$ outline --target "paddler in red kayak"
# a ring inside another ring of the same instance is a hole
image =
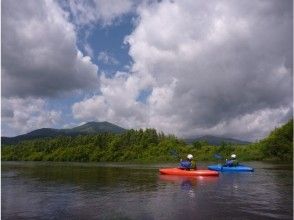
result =
[[[190,170],[196,170],[197,166],[196,168],[196,163],[193,159],[193,155],[192,154],[188,154],[187,156],[187,160],[183,160],[181,159],[180,163],[180,167],[181,169]]]

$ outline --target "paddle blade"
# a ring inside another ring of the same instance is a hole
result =
[[[178,152],[174,149],[172,149],[171,151],[170,149],[170,154],[175,157],[179,157],[179,156]]]
[[[218,159],[222,159],[223,157],[222,156],[218,154],[214,154],[214,158]]]

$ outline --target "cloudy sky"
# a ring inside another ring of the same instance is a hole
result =
[[[206,134],[230,137],[253,141],[264,137],[274,128],[286,122],[293,114],[293,4],[291,0],[234,0],[222,1],[190,0],[155,1],[151,0],[95,0],[89,1],[43,0],[2,0],[2,13],[1,96],[2,136],[15,136],[38,128],[47,127],[62,128],[75,126],[88,121],[108,121],[126,128],[141,128],[152,127],[167,133],[173,133],[180,137],[193,137]]]

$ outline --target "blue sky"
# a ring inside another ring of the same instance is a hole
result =
[[[137,17],[132,13],[127,15],[122,16],[114,25],[109,26],[105,26],[97,25],[90,28],[86,27],[78,31],[77,35],[79,38],[77,42],[77,47],[87,56],[91,57],[91,61],[97,65],[102,72],[106,74],[107,77],[112,77],[118,71],[123,71],[127,70],[126,66],[130,66],[132,62],[131,58],[128,54],[129,46],[124,43],[124,38],[131,33],[134,28],[133,20]],[[58,109],[63,112],[63,123],[56,125],[57,127],[61,126],[65,123],[67,125],[72,125],[80,123],[80,122],[72,117],[71,110],[71,106],[76,102],[82,99],[83,97],[92,95],[87,93],[76,97],[77,96],[70,97],[64,100],[56,99],[51,100],[49,103],[50,104],[49,108],[54,109]],[[138,97],[138,101],[146,102],[147,94],[151,92],[148,90],[143,90],[141,94]],[[105,60],[99,60],[99,54],[106,54],[109,58],[115,60],[113,61],[105,62]],[[92,52],[90,53],[85,49],[85,45],[87,45],[91,48]],[[95,94],[100,94],[100,92],[96,90]],[[84,33],[86,32],[91,32],[88,34]]]
[[[90,121],[108,121],[126,128],[143,128],[152,127],[164,132],[175,134],[180,137],[192,137],[209,134],[254,141],[263,138],[274,128],[286,122],[293,114],[292,100],[293,76],[293,22],[292,1],[259,0],[247,1],[209,1],[197,0],[179,1],[121,0],[61,1],[47,0],[43,1],[31,0],[26,1],[6,0],[2,2],[2,64],[1,68],[2,90],[1,108],[2,136],[14,136],[44,127],[71,127]]]
[[[99,25],[99,24],[92,27],[85,27],[77,31],[78,40],[77,41],[77,46],[83,53],[91,58],[92,63],[96,64],[102,72],[106,74],[107,77],[112,77],[118,71],[126,71],[128,66],[130,66],[132,62],[132,58],[128,55],[129,45],[124,43],[124,38],[131,33],[134,28],[134,19],[136,19],[136,14],[130,13],[131,14],[124,15],[112,25],[106,26]],[[78,101],[93,94],[100,94],[99,89],[93,93],[81,94],[77,96],[70,96],[65,99],[54,98],[48,102],[50,110],[51,109],[61,110],[63,115],[61,123],[56,124],[55,127],[70,126],[74,126],[82,122],[73,118],[71,112],[71,106]],[[138,97],[138,101],[142,102],[146,102],[146,98],[150,91],[145,89]],[[105,62],[105,60],[99,60],[99,54],[103,53],[110,58],[110,62]],[[90,53],[84,48],[87,44],[91,49]]]
[[[132,61],[131,57],[128,54],[129,46],[126,44],[124,44],[124,38],[131,33],[134,28],[133,20],[135,16],[134,14],[121,16],[120,20],[113,25],[104,27],[99,25],[91,28],[89,36],[85,36],[84,30],[78,31],[78,35],[81,39],[78,43],[79,49],[92,58],[92,62],[98,65],[102,70],[108,74],[113,74],[117,71],[124,70],[126,65],[130,65]],[[99,53],[103,53],[104,52],[118,62],[112,63],[114,62],[106,63],[102,60],[98,60]],[[89,54],[85,49],[85,42],[89,45],[91,49],[93,54]]]

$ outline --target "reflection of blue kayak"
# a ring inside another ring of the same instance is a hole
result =
[[[219,171],[224,172],[253,172],[254,170],[253,168],[239,164],[238,166],[234,166],[228,167],[230,166],[224,166],[220,164],[214,164],[216,165],[212,165],[208,166],[208,169],[211,170]]]

